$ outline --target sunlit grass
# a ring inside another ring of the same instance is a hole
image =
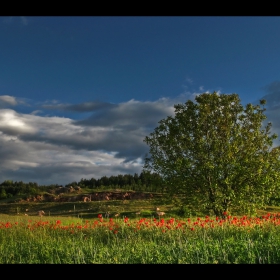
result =
[[[225,218],[213,217],[199,217],[184,219],[170,218],[166,219],[146,218],[131,219],[126,217],[117,219],[105,219],[100,215],[94,219],[88,220],[84,219],[60,217],[24,217],[0,215],[0,263],[53,263],[58,264],[67,263],[71,264],[88,263],[140,263],[145,264],[176,263],[280,263],[280,214],[267,214],[259,217],[235,216],[226,215]]]

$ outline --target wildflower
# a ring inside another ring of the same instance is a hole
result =
[[[8,221],[5,225],[6,228],[8,228],[12,226],[13,225],[9,222]]]
[[[175,219],[173,218],[172,218],[168,221],[166,222],[169,224],[174,224]]]

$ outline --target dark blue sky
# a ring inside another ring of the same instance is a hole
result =
[[[278,79],[280,60],[279,54],[280,40],[279,36],[280,18],[276,17],[152,17],[145,16],[139,17],[93,17],[57,17],[2,17],[0,28],[1,41],[0,52],[1,65],[0,88],[3,94],[42,101],[53,99],[71,103],[97,100],[117,103],[127,101],[133,98],[141,101],[154,100],[163,97],[176,96],[187,90],[198,91],[200,86],[209,91],[220,90],[226,93],[237,92],[245,102],[265,95],[262,87]]]
[[[159,120],[172,113],[172,107],[175,103],[184,102],[196,94],[204,92],[237,93],[244,104],[257,101],[266,95],[272,95],[274,104],[279,102],[280,44],[280,17],[226,16],[212,17],[188,16],[184,17],[140,16],[93,16],[5,17],[1,16],[0,21],[0,111],[0,141],[7,146],[7,140],[12,153],[18,148],[18,153],[7,160],[5,168],[0,175],[0,180],[11,179],[48,182],[53,181],[67,183],[72,180],[124,173],[141,172],[143,156],[147,150],[143,143],[143,137],[154,128]],[[46,170],[53,173],[49,176],[43,176]],[[63,167],[64,171],[58,169],[55,165]],[[45,157],[45,162],[40,161],[41,156]]]

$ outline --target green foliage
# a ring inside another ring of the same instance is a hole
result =
[[[141,172],[139,176],[136,172],[134,175],[128,174],[106,177],[108,176],[104,176],[98,179],[93,178],[89,179],[82,179],[78,182],[74,181],[66,185],[64,189],[66,191],[70,186],[76,189],[79,185],[80,190],[85,193],[93,190],[104,191],[111,191],[117,189],[124,191],[128,191],[130,190],[134,191],[147,192],[164,192],[165,190],[160,182],[161,179],[158,174],[147,172]],[[39,186],[38,184],[34,182],[25,183],[21,181],[17,182],[18,181],[13,182],[12,180],[6,180],[0,184],[0,200],[13,197],[14,201],[18,198],[23,198],[30,197],[38,195],[42,195],[45,193],[53,194],[57,190],[64,187],[62,185],[54,184],[48,186],[42,185]],[[1,196],[1,190],[4,189],[2,194]]]
[[[145,210],[141,211],[141,217],[150,217],[155,216],[155,215],[154,211],[150,210]]]
[[[180,216],[181,217],[190,217],[192,213],[191,212],[189,208],[185,205],[181,204],[177,209],[176,214]]]
[[[149,218],[132,220],[118,219],[111,223],[108,218],[101,221],[96,218],[92,220],[86,220],[74,218],[50,217],[25,217],[0,215],[0,264],[7,264],[130,264],[253,264],[279,264],[280,260],[279,250],[280,240],[279,218],[273,215],[262,220],[257,218],[248,225],[239,226],[231,224],[229,220],[225,221],[220,225],[221,221],[206,222],[206,219],[211,220],[216,217],[200,218],[194,217],[189,220],[166,219],[162,222]],[[244,217],[238,217],[240,224],[244,222]],[[208,224],[209,225],[202,228],[201,224]],[[255,222],[262,222],[262,227]],[[212,228],[209,224],[216,224]],[[250,220],[245,217],[246,222]],[[235,221],[235,217],[230,221]]]
[[[159,122],[159,126],[148,136],[144,140],[150,147],[150,157],[146,158],[144,170],[154,172],[160,175],[168,191],[172,195],[185,194],[186,198],[185,203],[193,203],[211,211],[216,215],[221,216],[226,212],[238,207],[244,212],[253,213],[268,203],[271,197],[279,197],[280,147],[273,147],[273,140],[277,138],[276,134],[271,134],[271,122],[264,126],[265,114],[265,100],[261,100],[259,105],[248,104],[243,107],[237,94],[219,94],[215,92],[211,94],[204,93],[197,96],[194,103],[189,100],[184,104],[175,105],[175,117],[169,116]]]
[[[7,198],[7,194],[5,190],[5,189],[2,188],[0,192],[0,199],[3,199]]]

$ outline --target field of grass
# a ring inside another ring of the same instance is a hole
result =
[[[21,216],[25,215],[32,216],[37,216],[38,211],[43,210],[46,214],[46,216],[52,217],[52,216],[85,218],[89,219],[94,218],[100,213],[104,216],[106,212],[112,217],[119,212],[121,218],[122,217],[126,216],[130,218],[134,218],[138,216],[135,214],[141,211],[142,217],[152,217],[156,216],[155,209],[158,207],[168,215],[172,216],[176,216],[177,211],[177,207],[166,202],[166,200],[159,198],[155,198],[151,199],[127,200],[118,200],[82,202],[81,201],[75,202],[23,202],[19,203],[7,202],[0,202],[0,213],[10,215],[16,215]]]
[[[31,264],[88,264],[92,263],[99,264],[197,264],[249,264],[280,263],[280,213],[267,213],[257,217],[237,216],[226,215],[224,219],[217,217],[211,217],[173,218],[168,215],[164,218],[148,217],[120,217],[106,218],[101,214],[97,214],[94,218],[88,219],[74,217],[46,216],[42,217],[15,215],[0,215],[0,264],[26,263]]]
[[[249,264],[280,263],[280,207],[269,207],[265,210],[260,210],[255,217],[243,216],[237,213],[228,214],[225,219],[218,217],[208,217],[206,213],[202,213],[190,206],[184,211],[177,205],[170,204],[163,198],[152,198],[154,199],[97,201],[85,202],[26,202],[16,203],[10,202],[0,203],[0,264],[91,264],[177,264]],[[155,210],[158,206],[166,214],[162,217],[158,217]],[[44,210],[46,214],[42,217],[38,217],[38,210]]]

